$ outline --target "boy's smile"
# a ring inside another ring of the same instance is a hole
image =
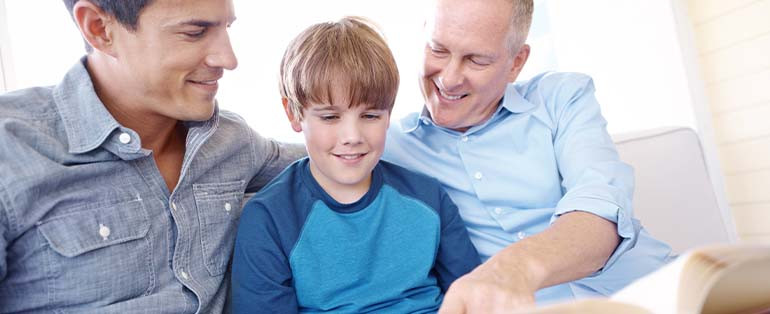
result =
[[[361,198],[369,189],[372,171],[378,162],[383,151],[389,120],[388,110],[374,109],[365,104],[350,107],[345,100],[335,96],[348,94],[333,91],[333,104],[310,104],[303,109],[304,113],[301,121],[291,120],[294,131],[303,131],[310,161],[310,170],[314,178],[327,193],[340,203],[352,203]]]

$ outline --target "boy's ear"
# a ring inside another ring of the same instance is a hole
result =
[[[72,11],[74,19],[83,37],[89,44],[94,49],[105,53],[114,56],[113,45],[113,36],[111,27],[115,27],[116,21],[112,17],[90,1],[77,1],[74,5]]]
[[[302,130],[300,122],[289,107],[289,101],[286,97],[282,97],[282,102],[285,113],[291,124],[292,128],[295,132],[301,132]]]

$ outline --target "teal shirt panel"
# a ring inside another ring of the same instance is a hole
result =
[[[431,310],[437,310],[440,303],[441,293],[434,276],[429,276],[433,266],[440,235],[440,219],[435,211],[420,201],[404,196],[388,185],[384,185],[379,194],[371,204],[362,210],[351,213],[342,213],[332,210],[321,200],[315,202],[298,241],[290,257],[300,309],[319,309],[355,313],[375,311],[381,313],[410,313],[423,307],[425,303],[417,300],[432,299],[437,306]],[[394,268],[413,270],[409,272],[395,271],[399,276],[393,276]],[[403,303],[404,299],[417,301]]]

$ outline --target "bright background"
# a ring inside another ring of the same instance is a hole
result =
[[[691,98],[673,10],[669,1],[607,0],[536,0],[535,16],[529,42],[533,47],[531,57],[519,79],[525,79],[545,70],[571,71],[587,73],[595,79],[598,97],[612,133],[632,131],[664,126],[680,125],[699,128]],[[381,26],[397,60],[402,79],[393,117],[398,118],[409,112],[420,110],[422,101],[417,82],[417,72],[423,45],[423,8],[412,0],[377,1],[373,0],[277,1],[267,5],[260,1],[235,0],[237,20],[231,29],[232,41],[240,66],[222,79],[218,96],[221,107],[240,113],[261,134],[282,140],[301,142],[301,137],[290,129],[281,108],[277,84],[279,62],[286,45],[300,31],[313,23],[337,19],[345,15],[358,15],[368,17]],[[56,84],[84,51],[79,35],[60,0],[0,0],[5,3],[10,53],[5,53],[7,90],[31,86]]]

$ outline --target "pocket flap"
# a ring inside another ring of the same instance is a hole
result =
[[[150,225],[148,215],[140,200],[131,201],[94,209],[80,211],[51,218],[38,223],[38,228],[53,250],[64,256],[73,257],[97,249],[145,237],[149,230]]]
[[[197,184],[193,184],[193,191],[196,199],[200,200],[221,199],[230,197],[233,195],[243,195],[245,188],[245,181],[239,179],[238,181],[226,182],[209,183]]]

